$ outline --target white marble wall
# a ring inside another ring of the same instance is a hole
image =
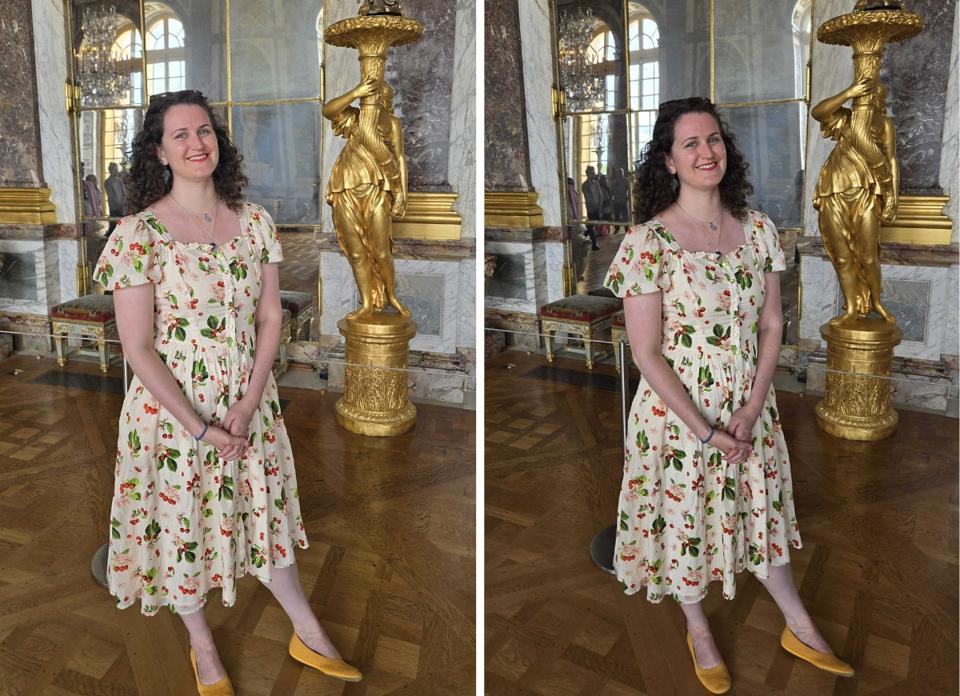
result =
[[[960,265],[951,265],[948,270],[946,286],[946,298],[942,309],[944,339],[943,344],[943,354],[956,356],[960,354],[960,304]],[[957,223],[955,217],[954,222],[954,231]]]
[[[899,280],[921,281],[929,285],[926,310],[926,323],[923,341],[904,341],[893,351],[896,356],[938,361],[944,353],[956,353],[956,287],[957,279],[956,266],[949,267],[892,266],[884,265],[882,271],[884,281]],[[805,257],[802,266],[802,281],[804,289],[804,304],[799,338],[818,341],[823,349],[827,346],[819,334],[819,327],[837,315],[838,302],[841,302],[836,274],[831,263],[827,259],[818,257]]]
[[[29,299],[22,297],[0,297],[0,309],[7,312],[30,314],[47,315],[51,301],[48,305],[48,293],[55,299],[59,293],[60,280],[56,246],[52,244],[46,244],[41,240],[24,240],[0,239],[0,254],[30,255],[13,257],[5,260],[6,263],[33,263],[34,285],[29,289],[36,293],[36,299]],[[25,292],[15,292],[19,295],[29,294]]]
[[[43,173],[45,182],[51,191],[51,200],[56,208],[57,222],[74,223],[76,214],[73,175],[71,128],[65,108],[64,86],[67,79],[66,47],[64,5],[62,0],[32,0],[32,7],[35,59],[38,78],[37,85]]]
[[[484,245],[484,253],[496,255],[518,255],[522,257],[524,268],[524,291],[525,299],[495,296],[487,292],[484,303],[487,308],[536,314],[538,309],[537,300],[536,263],[533,244],[521,242],[501,242],[487,241]]]
[[[476,0],[457,0],[454,73],[452,86],[453,96],[451,103],[450,143],[448,162],[448,178],[453,190],[459,194],[455,207],[462,218],[461,238],[476,238],[476,193],[477,179],[476,154],[476,76]],[[474,339],[468,344],[473,345]]]
[[[554,71],[552,61],[549,0],[523,0],[519,5],[519,21],[523,61],[524,89],[527,118],[527,134],[532,186],[539,195],[538,203],[543,210],[545,226],[561,226],[561,198],[559,174],[559,159],[556,127],[552,114],[552,91]]]
[[[55,246],[57,257],[57,264],[59,275],[60,296],[56,302],[62,302],[77,298],[76,285],[76,267],[79,256],[78,244],[76,240],[68,239],[61,239],[51,243]]]
[[[533,247],[534,271],[534,282],[536,302],[537,307],[564,297],[562,282],[562,273],[564,262],[564,247],[562,242],[549,242],[535,243]]]
[[[409,300],[418,324],[418,334],[410,343],[410,349],[424,352],[454,354],[459,347],[474,348],[472,327],[465,315],[463,305],[466,298],[473,296],[473,276],[463,272],[464,265],[473,261],[432,261],[397,259],[395,265],[400,300],[407,302],[404,276],[412,276],[412,285],[426,290]],[[339,336],[336,322],[359,306],[359,298],[352,272],[346,259],[341,254],[324,252],[320,264],[323,287],[323,311],[320,330],[324,336]],[[468,307],[473,311],[472,301]]]
[[[960,237],[960,134],[960,89],[957,84],[960,79],[960,60],[957,55],[960,51],[960,8],[956,8],[954,15],[954,25],[950,67],[946,98],[940,170],[940,183],[946,195],[950,196],[945,213],[953,220],[952,241],[957,242]],[[956,309],[956,302],[952,306]]]
[[[458,312],[456,339],[456,346],[474,349],[476,344],[476,264],[474,259],[464,259],[459,262],[458,279],[459,289],[457,302]]]

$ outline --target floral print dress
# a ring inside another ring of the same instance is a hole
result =
[[[198,441],[133,377],[122,407],[112,503],[108,571],[109,589],[122,609],[140,600],[142,613],[152,615],[164,604],[181,614],[201,609],[211,588],[221,587],[224,606],[236,600],[236,580],[248,572],[269,581],[271,566],[283,567],[294,563],[293,548],[308,546],[300,513],[291,449],[281,415],[276,384],[271,374],[250,425],[250,444],[243,458],[230,462],[219,458],[215,447]],[[282,260],[279,238],[270,216],[260,207],[246,202],[240,214],[241,234],[214,250],[209,244],[177,242],[149,210],[120,220],[98,262],[94,278],[111,291],[152,282],[155,308],[154,346],[202,420],[216,425],[246,390],[254,361],[256,308],[261,288],[261,265]]]
[[[703,600],[710,581],[721,581],[727,600],[735,596],[735,574],[746,568],[765,578],[770,566],[789,562],[789,546],[801,547],[794,508],[788,456],[772,385],[752,431],[753,454],[740,465],[729,465],[717,448],[704,444],[641,378],[629,417],[622,488],[620,493],[614,566],[627,595],[646,589],[648,601],[660,602],[665,594],[684,604]],[[657,218],[631,229],[625,236],[604,284],[619,297],[662,292],[662,353],[707,422],[722,430],[734,411],[749,400],[757,363],[759,317],[764,297],[765,273],[786,268],[776,229],[765,214],[749,211],[744,227],[745,244],[726,254],[684,250]]]

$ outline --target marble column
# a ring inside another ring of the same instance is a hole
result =
[[[932,195],[943,193],[952,197],[946,212],[953,211],[953,241],[949,244],[916,244],[883,242],[881,253],[884,304],[889,307],[906,335],[895,351],[891,386],[897,407],[921,407],[957,416],[958,358],[957,288],[959,277],[957,259],[957,88],[956,79],[958,28],[954,2],[935,0],[913,0],[904,4],[925,18],[926,27],[921,35],[887,47],[880,76],[889,86],[889,109],[897,128],[897,147],[901,170],[901,194]],[[843,303],[835,272],[824,252],[816,213],[811,203],[818,174],[835,143],[820,136],[818,123],[808,118],[805,236],[799,242],[803,299],[799,336],[799,365],[806,365],[807,387],[811,392],[823,391],[825,375],[825,347],[819,333],[819,326],[838,314]],[[811,105],[848,87],[854,77],[851,49],[814,42]],[[852,5],[848,0],[819,0],[817,6],[818,23],[851,11]]]
[[[475,397],[474,281],[475,277],[475,107],[475,0],[422,0],[404,4],[405,15],[424,24],[423,38],[413,44],[389,49],[385,78],[395,90],[395,110],[403,125],[411,198],[408,213],[394,242],[399,299],[410,307],[419,330],[410,345],[409,375],[412,399],[472,408]],[[358,305],[353,274],[335,239],[329,206],[323,205],[323,231],[318,237],[323,292],[320,343],[334,346],[328,353],[329,387],[337,391],[344,384],[343,352],[335,322]],[[325,45],[325,97],[332,98],[354,88],[360,77],[356,50]],[[460,216],[455,215],[458,238],[431,238],[430,223],[409,223],[419,195],[421,201],[446,196]],[[343,140],[333,135],[328,122],[324,121],[321,191],[325,188],[332,166],[343,147]],[[357,13],[357,3],[352,0],[339,0],[325,3],[325,27]]]
[[[33,14],[30,0],[9,0],[0,6],[0,29],[5,34],[3,59],[0,63],[0,127],[5,135],[4,145],[0,150],[0,187],[37,189],[44,187],[40,140],[33,30]]]

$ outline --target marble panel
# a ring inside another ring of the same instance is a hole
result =
[[[485,21],[484,62],[485,98],[484,108],[485,146],[484,171],[484,189],[494,191],[527,191],[531,189],[530,165],[525,108],[526,104],[524,84],[523,53],[521,44],[518,0],[487,0],[484,4]]]
[[[884,302],[896,317],[905,333],[904,339],[894,352],[896,356],[936,361],[953,346],[948,332],[955,332],[946,316],[950,313],[956,314],[956,303],[951,304],[950,294],[955,292],[955,285],[951,288],[950,270],[945,267],[882,266]],[[804,257],[801,269],[804,297],[804,303],[799,338],[813,341],[825,348],[818,328],[836,315],[843,303],[833,266],[827,260],[814,257]]]
[[[476,345],[476,262],[472,259],[466,259],[460,262],[458,275],[459,287],[457,335],[456,344],[458,348],[469,348],[474,350]]]
[[[0,269],[0,310],[6,313],[16,313],[46,315],[48,311],[46,288],[46,261],[43,241],[12,240],[0,240],[0,258],[2,262]]]
[[[938,309],[939,317],[943,325],[943,334],[942,353],[949,355],[960,355],[960,310],[960,271],[960,266],[954,265],[947,270],[946,297],[942,307]]]
[[[960,135],[960,84],[960,20],[960,12],[955,12],[950,66],[944,112],[944,121],[940,165],[940,185],[945,193],[950,199],[946,207],[945,214],[953,220],[952,241],[956,242],[960,237]]]
[[[561,225],[561,206],[560,171],[556,129],[552,111],[552,89],[554,81],[554,71],[551,51],[550,4],[548,0],[525,0],[519,3],[519,19],[523,66],[523,73],[531,183],[532,187],[539,195],[538,203],[543,210],[544,224],[550,226]]]
[[[533,245],[518,243],[487,242],[484,246],[484,254],[498,256],[497,265],[493,278],[487,279],[485,293],[485,307],[536,314],[537,309],[536,284]]]
[[[561,299],[565,296],[563,288],[564,243],[554,243],[542,243],[545,259],[545,277],[536,279],[538,286],[542,284],[546,294],[545,302],[550,302]]]
[[[66,46],[64,7],[62,0],[32,0],[34,36],[44,37],[34,44],[37,74],[44,77],[37,82],[39,121],[43,176],[46,185],[51,191],[51,201],[56,209],[57,221],[62,222],[74,222],[76,213],[73,174],[71,126],[64,105],[64,85],[67,79]]]
[[[76,285],[76,266],[80,257],[77,240],[67,239],[56,240],[57,255],[56,264],[59,272],[60,302],[77,298]]]
[[[448,178],[453,190],[459,194],[455,208],[462,218],[461,229],[461,238],[476,238],[476,204],[477,151],[476,144],[476,93],[477,89],[476,58],[476,0],[458,0],[457,5],[455,49],[454,54],[452,96],[450,119],[450,141],[448,167]]]
[[[516,253],[514,254],[496,254],[496,263],[493,274],[487,281],[486,290],[488,295],[521,300],[529,300],[526,278],[527,253]],[[536,254],[534,253],[534,267],[536,268]]]
[[[942,0],[910,0],[907,7],[924,18],[925,28],[919,36],[888,46],[882,70],[886,74],[889,87],[889,108],[897,128],[897,151],[901,172],[901,192],[919,194],[939,192],[939,170],[944,121],[944,103],[950,65],[951,46],[957,34],[953,33],[956,3]]]
[[[30,0],[9,0],[0,5],[0,30],[4,37],[3,59],[0,64],[0,132],[5,134],[3,145],[0,149],[0,187],[40,187],[43,182],[42,159],[39,129],[37,125],[38,113],[32,7]],[[58,85],[62,92],[62,82]]]
[[[320,254],[320,276],[323,290],[322,297],[322,311],[320,325],[320,333],[325,336],[340,336],[336,322],[356,308],[355,298],[356,294],[356,286],[349,263],[340,253],[330,252],[325,252]]]

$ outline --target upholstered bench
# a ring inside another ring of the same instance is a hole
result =
[[[58,364],[62,367],[66,362],[65,342],[68,334],[79,334],[80,338],[94,339],[97,344],[101,371],[106,373],[108,369],[109,357],[106,340],[117,338],[115,310],[112,295],[89,294],[54,306],[49,313],[57,354]]]
[[[622,339],[627,338],[625,323],[625,315],[623,310],[615,313],[611,319],[611,338],[613,345],[614,358],[617,371],[620,372],[620,343]]]
[[[553,361],[553,335],[558,332],[576,335],[583,340],[583,352],[588,370],[592,369],[594,361],[594,353],[592,342],[599,340],[610,340],[610,322],[612,315],[621,308],[621,301],[616,298],[599,297],[587,295],[574,295],[547,304],[541,307],[538,313],[546,349],[548,363]],[[601,350],[608,355],[606,348]]]
[[[314,310],[314,302],[313,297],[310,293],[295,291],[280,290],[281,307],[290,311],[292,321],[291,340],[311,340],[311,323]]]

